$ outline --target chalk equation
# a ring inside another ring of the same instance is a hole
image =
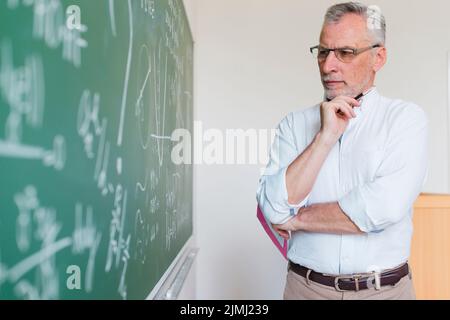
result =
[[[78,110],[77,124],[78,136],[82,139],[86,156],[89,160],[93,160],[95,157],[95,166],[93,179],[96,183],[98,188],[103,196],[114,193],[114,185],[108,180],[108,168],[110,164],[110,152],[111,144],[106,137],[108,120],[104,117],[100,119],[100,95],[97,93],[92,94],[89,90],[85,90],[81,97]],[[121,166],[119,163],[117,171],[121,172]],[[96,149],[94,152],[95,145],[97,145]]]
[[[9,113],[6,118],[4,138],[0,138],[0,157],[6,157],[22,159],[37,160],[42,161],[45,166],[51,167],[61,171],[64,167],[66,159],[66,145],[65,138],[59,134],[55,136],[53,142],[53,149],[45,149],[44,147],[27,144],[22,141],[23,132],[27,126],[32,129],[39,129],[43,126],[44,120],[44,102],[45,98],[44,83],[44,72],[41,58],[37,55],[30,55],[26,58],[23,65],[15,67],[13,59],[13,49],[11,44],[8,40],[4,40],[0,45],[0,93],[9,108]]]
[[[58,299],[60,295],[61,280],[56,263],[56,258],[59,253],[70,248],[74,255],[88,253],[86,272],[85,289],[88,293],[92,289],[97,251],[100,241],[101,235],[94,223],[92,208],[88,206],[85,211],[82,203],[77,203],[75,210],[75,227],[72,236],[60,237],[62,225],[59,220],[57,211],[54,207],[43,204],[39,198],[38,191],[34,185],[28,185],[20,192],[15,195],[14,200],[17,209],[16,228],[16,247],[23,254],[28,254],[27,257],[11,266],[7,265],[0,260],[0,293],[2,285],[8,282],[14,286],[14,291],[17,297],[25,299]],[[33,271],[37,274],[32,282],[25,276]],[[32,251],[33,247],[38,247],[38,251]]]
[[[82,64],[82,50],[88,48],[88,42],[81,36],[89,30],[86,25],[80,24],[78,28],[68,29],[66,22],[66,10],[60,0],[7,0],[7,7],[11,10],[16,10],[22,6],[33,10],[33,28],[32,33],[34,38],[43,42],[49,48],[55,50],[62,47],[62,59],[70,63],[75,67],[80,68]]]
[[[130,258],[130,245],[131,235],[125,233],[125,223],[127,203],[127,190],[124,190],[122,186],[118,185],[115,190],[114,207],[111,213],[112,217],[110,224],[109,245],[108,244],[107,258],[105,268],[105,272],[110,272],[114,266],[114,268],[121,268],[121,273],[118,291],[123,299],[127,299],[127,289],[125,279],[128,265],[128,261]]]

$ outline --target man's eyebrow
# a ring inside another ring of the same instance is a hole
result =
[[[354,49],[357,47],[355,46],[347,45],[343,46],[329,47],[325,46],[321,44],[319,44],[319,47],[323,48],[332,49]]]

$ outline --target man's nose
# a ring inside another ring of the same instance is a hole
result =
[[[336,57],[335,53],[334,51],[330,51],[328,55],[324,61],[321,64],[322,71],[325,73],[330,73],[338,70],[337,69],[337,68],[340,62]]]

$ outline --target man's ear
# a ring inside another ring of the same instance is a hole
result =
[[[378,72],[385,64],[387,60],[387,50],[384,46],[380,48],[379,47],[375,56],[375,62],[373,66],[373,70],[374,72]]]

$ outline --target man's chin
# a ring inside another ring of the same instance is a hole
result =
[[[355,95],[349,90],[342,89],[338,90],[329,89],[325,89],[325,96],[328,100],[332,100],[340,96],[347,96],[351,97]]]
[[[326,89],[325,92],[325,96],[328,100],[332,100],[341,95],[340,92],[339,92],[335,90],[330,90]]]

